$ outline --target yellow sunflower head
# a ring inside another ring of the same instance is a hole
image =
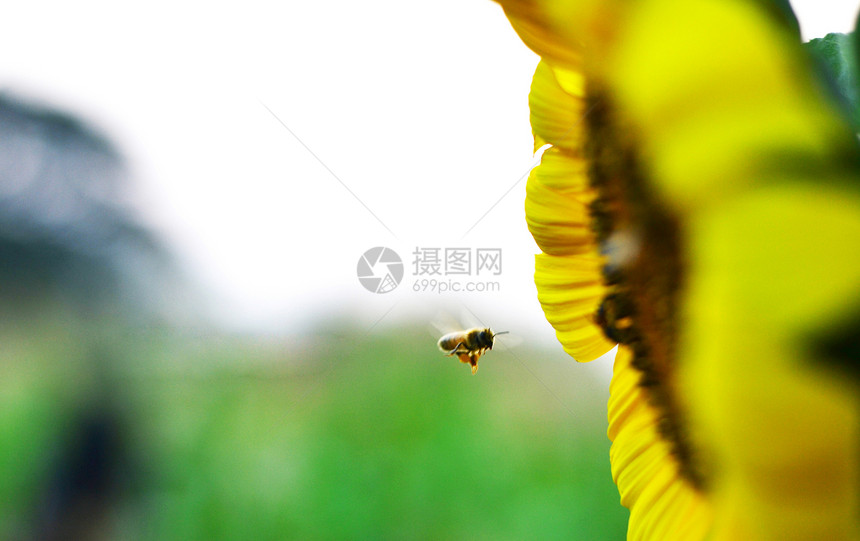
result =
[[[860,154],[854,133],[810,66],[785,3],[735,0],[544,1],[500,0],[505,11],[523,41],[541,55],[529,99],[536,148],[550,145],[528,179],[526,206],[528,226],[540,248],[535,273],[539,299],[564,348],[578,361],[594,360],[619,343],[609,405],[610,459],[623,504],[631,509],[629,539],[855,539],[860,537],[860,414],[857,373],[860,330]]]

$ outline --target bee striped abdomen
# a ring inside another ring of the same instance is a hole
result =
[[[445,335],[439,339],[438,343],[439,349],[451,355],[455,348],[462,349],[465,339],[465,332],[453,332]]]

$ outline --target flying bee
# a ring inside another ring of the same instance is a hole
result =
[[[473,376],[478,371],[478,359],[485,353],[493,348],[495,337],[502,334],[507,334],[508,331],[495,333],[489,328],[476,327],[471,329],[449,333],[441,337],[438,342],[438,347],[449,356],[457,355],[461,363],[471,364],[471,369]]]

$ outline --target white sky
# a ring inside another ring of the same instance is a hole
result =
[[[234,4],[153,1],[136,5],[104,1],[61,2],[54,0],[7,4],[0,31],[0,87],[83,115],[116,139],[130,159],[148,218],[169,239],[191,274],[211,293],[212,305],[225,321],[242,326],[289,326],[344,307],[360,309],[366,322],[398,318],[443,300],[468,306],[493,327],[535,326],[550,337],[535,297],[532,256],[537,250],[523,223],[524,176],[533,162],[526,95],[537,58],[517,39],[498,6],[488,0],[384,1],[249,2]],[[412,292],[411,253],[415,247],[502,247],[503,265],[499,293],[436,295]],[[406,281],[391,294],[375,295],[362,290],[355,277],[357,260],[364,249],[387,245],[405,257]],[[810,0],[795,3],[807,39],[853,28],[855,2]],[[337,180],[270,112],[267,107],[341,180]],[[492,205],[497,204],[468,235],[463,235]]]

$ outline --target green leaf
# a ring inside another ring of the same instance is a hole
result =
[[[839,103],[845,110],[856,132],[860,131],[860,96],[858,96],[858,55],[854,37],[855,33],[850,34],[832,33],[824,37],[811,40],[804,45],[817,65],[822,76]]]

